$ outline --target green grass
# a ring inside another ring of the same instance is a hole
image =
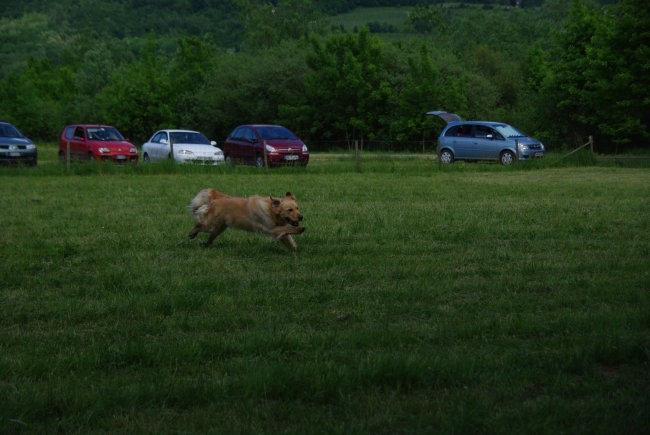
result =
[[[337,15],[331,18],[332,22],[336,25],[341,26],[348,32],[372,22],[379,23],[386,23],[391,25],[398,29],[403,29],[407,21],[409,12],[412,7],[365,7],[358,8],[346,13]]]
[[[250,168],[192,168],[164,165],[129,167],[75,165],[67,174],[45,148],[38,168],[1,168],[0,309],[0,433],[78,432],[293,433],[643,433],[649,428],[650,348],[649,253],[650,172],[645,168],[527,164],[507,169],[493,164],[460,164],[442,168],[428,159],[366,158],[357,171],[349,156],[315,159],[308,167],[261,171]],[[300,251],[295,255],[269,237],[228,230],[207,248],[185,236],[193,224],[185,207],[198,189],[213,186],[235,195],[296,193],[305,217],[306,232],[296,238]]]

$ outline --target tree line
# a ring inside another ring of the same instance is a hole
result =
[[[65,124],[73,122],[101,122],[115,125],[138,144],[160,127],[195,128],[220,141],[237,124],[249,122],[282,123],[312,142],[356,139],[402,141],[434,141],[442,124],[424,114],[433,108],[452,111],[466,118],[499,120],[512,123],[553,147],[572,146],[592,134],[603,151],[648,146],[650,109],[647,95],[650,74],[647,57],[650,16],[643,0],[622,0],[612,5],[576,0],[569,4],[561,0],[546,0],[539,8],[492,8],[441,5],[429,1],[412,8],[398,38],[382,38],[362,25],[356,32],[342,32],[313,0],[279,0],[273,3],[250,0],[236,0],[220,12],[210,7],[223,2],[169,0],[166,4],[174,16],[177,4],[189,4],[200,14],[207,6],[209,13],[236,29],[237,42],[220,40],[212,25],[190,30],[159,31],[151,29],[139,37],[101,32],[71,32],[51,52],[36,52],[22,64],[4,70],[0,78],[0,118],[11,121],[34,139],[54,141]],[[137,4],[144,11],[152,2],[124,2],[120,5]],[[11,20],[26,21],[24,13]],[[120,12],[124,17],[138,8]]]

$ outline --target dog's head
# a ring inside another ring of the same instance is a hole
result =
[[[303,219],[303,217],[300,211],[295,197],[291,192],[287,192],[284,197],[280,199],[271,197],[271,206],[276,218],[276,223],[280,225],[284,225],[288,224],[297,227]]]

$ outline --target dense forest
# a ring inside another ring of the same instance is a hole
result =
[[[273,1],[251,0],[4,0],[0,6],[0,119],[11,121],[33,139],[54,142],[65,123],[98,122],[113,124],[138,144],[160,127],[195,128],[220,141],[239,122],[282,122],[310,142],[316,149],[358,138],[377,143],[406,144],[434,141],[441,124],[424,113],[435,108],[453,111],[464,117],[509,121],[553,147],[574,146],[592,134],[600,152],[645,148],[650,142],[650,10],[644,0],[595,1],[585,0],[490,0],[454,3],[430,0],[279,0]],[[370,19],[347,30],[337,21],[347,12],[383,6],[404,18],[396,24]]]

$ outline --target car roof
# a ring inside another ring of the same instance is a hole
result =
[[[275,124],[243,124],[238,126],[235,128],[244,127],[260,128],[269,127],[273,127],[288,128],[283,125]]]
[[[503,122],[489,121],[454,121],[448,123],[448,126],[459,125],[474,124],[490,126],[501,126],[510,125],[508,124]]]
[[[67,126],[66,127],[86,127],[84,128],[91,127],[98,127],[111,128],[115,128],[114,126],[105,124],[71,124]]]
[[[162,130],[158,130],[158,132],[165,131],[163,132],[174,133],[201,133],[198,131],[194,130],[176,129],[160,129]]]

